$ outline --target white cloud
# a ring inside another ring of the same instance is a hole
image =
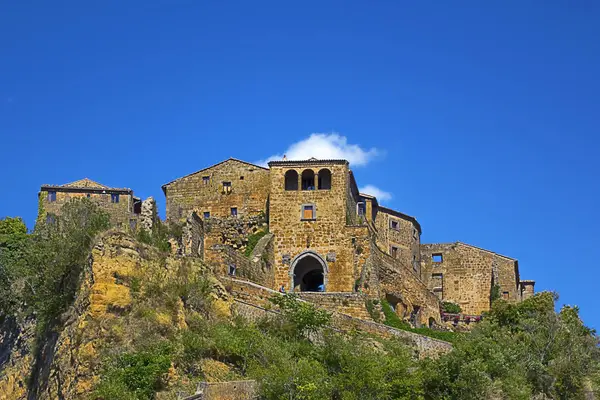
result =
[[[392,194],[388,192],[384,191],[373,185],[369,184],[359,189],[360,193],[368,194],[374,196],[379,200],[377,201],[388,201],[392,199]]]
[[[313,157],[319,159],[343,159],[348,160],[353,167],[366,165],[375,157],[382,153],[375,148],[365,149],[355,144],[349,144],[346,137],[335,133],[328,134],[318,133],[313,133],[307,138],[291,145],[286,151],[281,154],[273,155],[264,160],[258,161],[257,164],[262,165],[266,165],[269,161],[282,160],[284,153],[288,160],[306,160]]]

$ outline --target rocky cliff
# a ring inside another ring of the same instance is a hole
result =
[[[89,257],[74,304],[60,319],[58,326],[39,334],[40,340],[36,341],[35,322],[31,319],[20,321],[14,318],[6,318],[0,326],[0,399],[73,399],[84,398],[98,382],[100,369],[104,360],[115,354],[125,352],[145,341],[150,342],[186,329],[185,296],[171,299],[161,297],[164,285],[177,283],[192,276],[202,276],[211,287],[207,289],[212,295],[211,312],[221,315],[229,315],[231,299],[223,287],[199,261],[167,256],[137,242],[128,235],[118,232],[108,232],[98,238]],[[179,383],[176,369],[172,367],[170,380],[174,385]],[[187,307],[187,313],[194,313],[193,308]]]

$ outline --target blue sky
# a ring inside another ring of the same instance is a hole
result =
[[[35,217],[38,186],[45,183],[59,184],[87,177],[112,186],[133,188],[138,196],[156,196],[165,214],[161,184],[232,156],[254,162],[287,152],[349,155],[353,161],[358,183],[390,194],[384,204],[417,217],[423,227],[423,242],[463,241],[519,259],[522,277],[537,280],[537,290],[552,289],[560,293],[562,302],[579,305],[586,323],[600,329],[597,294],[600,273],[598,266],[600,174],[597,163],[600,146],[600,3],[589,0],[575,2],[555,1],[423,2],[371,1],[238,2],[177,0],[80,2],[82,1],[21,1],[0,4],[0,217],[21,215],[31,227]]]

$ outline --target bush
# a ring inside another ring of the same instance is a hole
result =
[[[294,326],[296,333],[300,336],[306,336],[317,331],[330,323],[331,319],[331,314],[326,311],[317,309],[312,303],[303,302],[298,300],[295,294],[288,293],[283,295],[276,295],[268,299],[280,308],[284,318]]]
[[[457,304],[452,302],[444,301],[442,303],[442,311],[445,313],[456,314],[460,314],[462,311],[461,306]]]
[[[267,234],[267,232],[263,230],[261,230],[248,236],[248,241],[245,249],[244,254],[249,257],[259,241],[259,240]]]

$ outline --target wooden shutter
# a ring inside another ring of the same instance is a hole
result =
[[[313,219],[313,211],[312,206],[304,206],[303,211],[303,219]]]

